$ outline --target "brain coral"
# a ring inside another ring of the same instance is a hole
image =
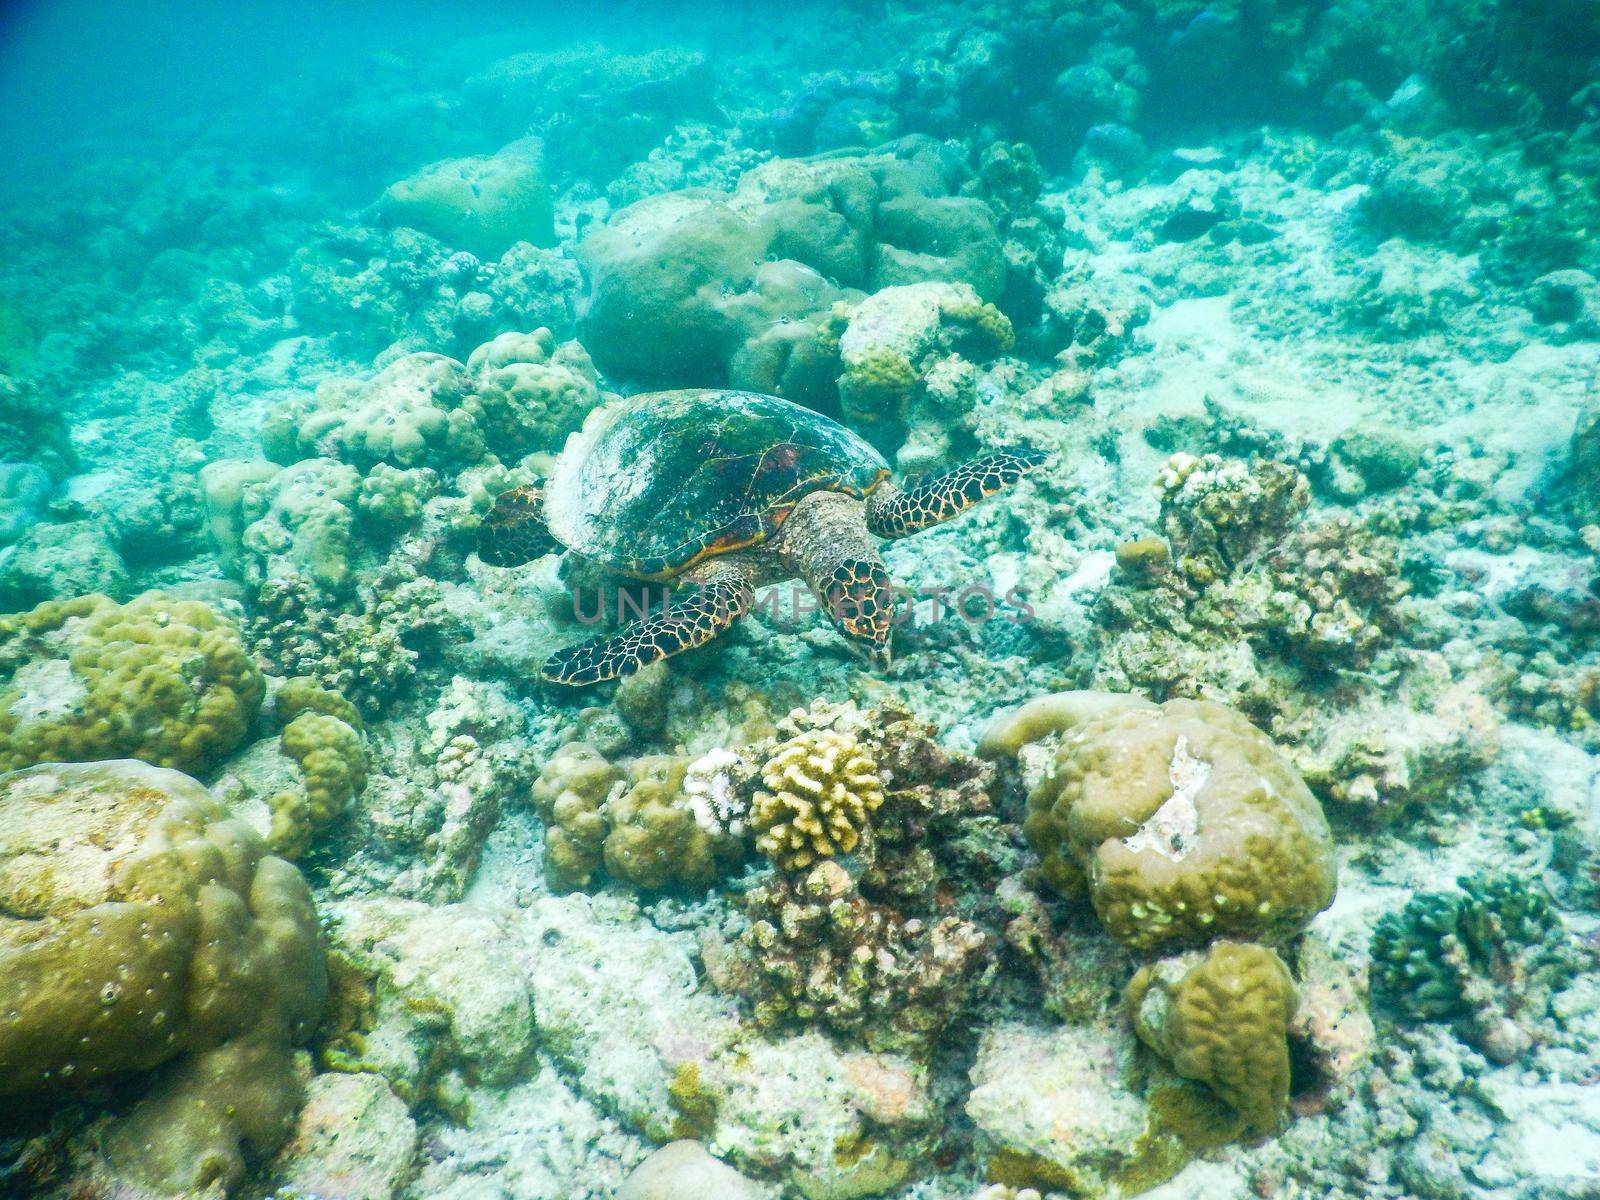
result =
[[[1270,1133],[1281,1121],[1288,1098],[1290,1075],[1288,1029],[1297,1004],[1296,991],[1287,967],[1273,950],[1259,945],[1220,941],[1202,951],[1160,961],[1139,971],[1129,985],[1128,1006],[1138,1036],[1184,1076],[1204,1082],[1237,1111],[1251,1129]]]
[[[260,707],[264,688],[261,673],[243,646],[235,625],[206,604],[149,592],[121,606],[99,594],[43,604],[29,612],[0,619],[0,770],[11,770],[46,762],[78,762],[131,757],[164,767],[191,769],[212,764],[239,744]]]
[[[234,1186],[245,1172],[244,1152],[267,1155],[287,1136],[301,1093],[290,1051],[308,1035],[321,1012],[328,982],[310,893],[300,876],[191,778],[141,763],[120,761],[34,768],[0,777],[0,977],[6,980],[7,1003],[0,1007],[0,1104],[41,1105],[98,1080],[171,1064],[139,1102],[109,1130],[104,1146],[114,1174],[168,1192]]]
[[[1292,935],[1332,901],[1336,886],[1331,834],[1318,802],[1269,739],[1236,712],[1211,702],[1176,700],[1159,706],[1128,695],[1111,701],[1068,692],[1059,698],[1061,741],[1045,774],[1029,798],[1025,830],[1051,885],[1069,896],[1087,891],[1100,919],[1117,939],[1140,950],[1199,944],[1220,937],[1274,940]],[[1043,709],[1031,705],[1016,716],[1040,731]],[[1012,740],[994,730],[986,740],[998,746]]]

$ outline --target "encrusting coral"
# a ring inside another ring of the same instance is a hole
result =
[[[1575,972],[1578,960],[1569,934],[1539,884],[1508,874],[1479,874],[1458,880],[1460,891],[1417,893],[1401,910],[1384,915],[1374,927],[1371,944],[1373,985],[1377,995],[1411,1021],[1454,1021],[1464,1037],[1498,1063],[1514,1062],[1533,1044],[1546,1018],[1551,995]]]
[[[1180,1075],[1205,1083],[1240,1115],[1248,1129],[1261,1133],[1274,1132],[1284,1117],[1290,1089],[1289,1027],[1297,1005],[1296,989],[1287,967],[1272,949],[1254,944],[1218,940],[1207,948],[1145,966],[1133,978],[1126,993],[1128,1010],[1138,1037],[1170,1063]]]
[[[171,1192],[230,1189],[244,1177],[247,1156],[269,1155],[288,1133],[302,1092],[292,1055],[318,1020],[327,991],[324,959],[310,893],[299,875],[195,781],[176,772],[129,761],[36,767],[0,778],[0,975],[7,979],[7,1003],[0,1007],[0,1098],[26,1105],[45,1105],[102,1080],[167,1065],[148,1091],[101,1139],[110,1172],[120,1179]]]
[[[1319,804],[1269,739],[1238,714],[1216,703],[1174,700],[1160,706],[1130,695],[1116,701],[1068,693],[1055,702],[1061,739],[1044,777],[1030,794],[1024,832],[1041,858],[1044,879],[1068,897],[1087,895],[1111,935],[1129,946],[1145,950],[1198,945],[1217,937],[1275,940],[1294,935],[1334,899],[1335,871],[1331,835]],[[1048,729],[1047,711],[1036,704],[1015,717],[1003,716],[984,741],[995,748],[1022,744],[1007,723],[1019,722],[1030,732]]]
[[[0,771],[47,762],[77,762],[129,757],[166,767],[192,770],[214,764],[242,741],[263,700],[263,675],[243,646],[236,625],[207,604],[149,592],[121,605],[97,594],[46,604],[0,621]]]
[[[870,751],[851,733],[824,729],[802,732],[779,746],[761,766],[762,789],[751,802],[749,824],[756,832],[756,848],[784,870],[799,870],[819,859],[854,850],[871,816],[883,803],[883,786]]]

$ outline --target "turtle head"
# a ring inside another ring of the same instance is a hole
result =
[[[834,569],[822,590],[830,618],[855,652],[878,670],[890,666],[892,637],[901,591],[879,561],[865,559],[846,559]]]

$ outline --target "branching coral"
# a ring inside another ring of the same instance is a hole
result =
[[[1532,1045],[1547,1014],[1550,997],[1575,971],[1578,955],[1562,923],[1539,884],[1509,874],[1480,874],[1459,879],[1460,891],[1419,893],[1402,910],[1385,915],[1375,926],[1371,944],[1374,990],[1397,1011],[1412,1021],[1453,1021],[1468,1040],[1497,1062],[1512,1062]]]
[[[332,598],[301,575],[289,575],[265,581],[258,591],[249,629],[253,642],[279,675],[308,677],[321,686],[347,696],[369,712],[391,697],[414,675],[423,650],[434,646],[458,627],[458,622],[444,609],[438,584],[423,573],[426,564],[404,544],[346,598]]]
[[[756,849],[787,870],[798,870],[818,859],[854,850],[870,818],[883,802],[883,788],[875,760],[855,736],[828,728],[800,734],[779,746],[761,767],[764,790],[757,793],[750,810],[750,826],[757,832]]]
[[[1172,701],[1160,706],[1128,697],[1095,713],[1093,705],[1063,705],[1071,721],[1079,711],[1088,715],[1067,727],[1047,773],[1029,797],[1025,833],[1042,860],[1045,879],[1068,896],[1087,894],[1100,918],[1114,937],[1140,950],[1197,945],[1216,937],[1277,939],[1295,934],[1334,898],[1335,870],[1330,833],[1318,802],[1269,739],[1235,712],[1208,702]],[[995,733],[995,745],[1017,740]]]
[[[235,624],[207,605],[149,592],[121,606],[98,594],[46,604],[0,622],[0,771],[46,762],[85,761],[132,757],[160,766],[191,769],[212,764],[239,744],[260,706],[265,690],[261,673],[244,648]]]
[[[755,1021],[764,1027],[819,1023],[837,1032],[856,1035],[874,1049],[924,1049],[963,1004],[989,939],[977,926],[952,916],[931,920],[906,917],[889,907],[868,902],[845,869],[832,860],[821,862],[795,879],[781,874],[747,894],[747,908],[752,922],[742,941],[747,957],[722,983],[752,996]]]
[[[301,1093],[291,1055],[320,1017],[327,978],[311,896],[300,876],[190,778],[141,763],[37,767],[0,778],[0,974],[7,980],[7,1002],[0,1012],[0,1097],[35,1106],[108,1078],[170,1064],[144,1098],[112,1126],[104,1142],[113,1172],[124,1179],[169,1193],[234,1187],[245,1174],[244,1152],[269,1153],[288,1133]]]
[[[1206,1083],[1241,1116],[1247,1127],[1258,1132],[1273,1132],[1282,1121],[1288,1100],[1290,1079],[1289,1028],[1297,1004],[1296,991],[1288,969],[1273,950],[1254,944],[1219,941],[1205,949],[1144,967],[1132,978],[1127,995],[1128,1009],[1138,1036],[1185,1077]]]
[[[737,944],[708,943],[707,965],[719,987],[746,995],[763,1025],[818,1023],[860,1038],[872,1047],[922,1051],[966,1001],[976,969],[986,960],[991,938],[981,927],[940,905],[937,894],[953,873],[945,855],[967,819],[988,809],[991,772],[983,763],[939,747],[932,729],[895,708],[868,709],[819,702],[780,720],[777,735],[740,753],[746,767],[720,760],[703,771],[725,785],[712,811],[716,828],[732,828],[747,810],[750,830],[776,865],[771,878],[745,896],[749,925]],[[849,870],[832,856],[850,847],[856,851]]]
[[[1397,541],[1347,517],[1294,527],[1307,499],[1307,483],[1298,470],[1284,463],[1175,455],[1164,468],[1157,486],[1162,495],[1161,527],[1171,544],[1166,553],[1154,538],[1128,544],[1119,553],[1119,569],[1096,603],[1094,616],[1102,638],[1093,681],[1108,690],[1139,690],[1160,699],[1178,696],[1213,699],[1243,709],[1280,732],[1325,695],[1339,694],[1345,706],[1368,681],[1360,674],[1390,659],[1409,617]]]

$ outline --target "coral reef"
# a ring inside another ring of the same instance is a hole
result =
[[[1455,1021],[1469,1040],[1496,1062],[1514,1062],[1532,1045],[1548,1015],[1551,994],[1567,980],[1577,967],[1576,949],[1539,883],[1508,874],[1482,874],[1458,880],[1459,891],[1419,893],[1400,910],[1384,915],[1373,929],[1371,948],[1375,991],[1410,1021]]]
[[[725,764],[728,784],[745,795],[723,809],[749,814],[739,819],[776,870],[744,896],[747,927],[734,944],[712,936],[705,945],[706,969],[720,988],[748,996],[756,1023],[770,1028],[819,1024],[876,1048],[921,1053],[969,1000],[979,969],[989,957],[993,936],[969,918],[938,912],[937,890],[951,869],[940,862],[941,841],[988,807],[988,773],[979,763],[939,748],[930,729],[901,711],[818,704],[780,720],[777,735],[740,752],[751,768]],[[833,855],[852,851],[858,860],[849,871]]]
[[[1288,969],[1270,947],[1219,940],[1205,949],[1143,967],[1128,986],[1127,1005],[1139,1039],[1170,1061],[1180,1075],[1206,1083],[1237,1112],[1250,1129],[1273,1132],[1283,1120],[1289,1095],[1290,1057],[1287,1035],[1298,1000]]]
[[[46,603],[25,613],[0,618],[0,664],[6,685],[0,692],[0,769],[11,770],[40,763],[138,758],[158,766],[192,770],[212,765],[241,743],[263,700],[263,675],[243,646],[236,625],[207,604],[151,592],[120,605],[99,594]]]
[[[883,802],[883,787],[876,764],[857,738],[828,728],[800,734],[779,746],[761,766],[761,780],[765,790],[755,793],[747,821],[756,834],[756,849],[786,871],[804,869],[816,860],[853,851],[870,819]]]
[[[1112,936],[1139,950],[1190,946],[1218,937],[1279,940],[1297,932],[1334,899],[1335,870],[1330,833],[1317,801],[1267,737],[1236,713],[1209,702],[1174,701],[1158,706],[1132,696],[1115,703],[1064,701],[1056,710],[1067,722],[1048,772],[1029,796],[1025,828],[1049,885],[1068,897],[1087,895]],[[1019,736],[1006,729],[988,738],[993,745],[1015,744]],[[1032,711],[1023,720],[1037,729]]]
[[[0,776],[0,875],[6,919],[0,923],[0,967],[10,982],[7,1010],[0,1018],[1,1093],[23,1104],[44,1104],[101,1080],[168,1066],[132,1109],[112,1122],[102,1141],[109,1171],[132,1184],[175,1192],[240,1185],[250,1156],[270,1154],[289,1133],[303,1088],[291,1056],[320,1018],[327,982],[313,901],[301,877],[194,781],[176,772],[126,761],[91,765],[51,765]]]
[[[0,770],[0,925],[20,1004],[0,1004],[0,1192],[45,1200],[233,1195],[298,1200],[598,1200],[683,1193],[1006,1200],[1067,1196],[1569,1197],[1592,1191],[1600,854],[1600,416],[1600,106],[1592,0],[1259,0],[837,2],[818,6],[607,6],[385,28],[345,13],[195,6],[124,32],[116,16],[5,44],[17,92],[0,229]],[[743,387],[793,398],[867,436],[905,479],[997,446],[1033,446],[1051,458],[1026,489],[882,553],[908,596],[892,664],[855,664],[770,591],[713,654],[676,659],[580,697],[535,678],[615,580],[573,556],[492,570],[474,548],[497,495],[549,489],[553,456],[613,389]],[[99,38],[138,85],[98,109],[74,83]],[[228,70],[185,74],[181,101],[145,60],[202,45]],[[325,1007],[310,893],[332,954]]]

